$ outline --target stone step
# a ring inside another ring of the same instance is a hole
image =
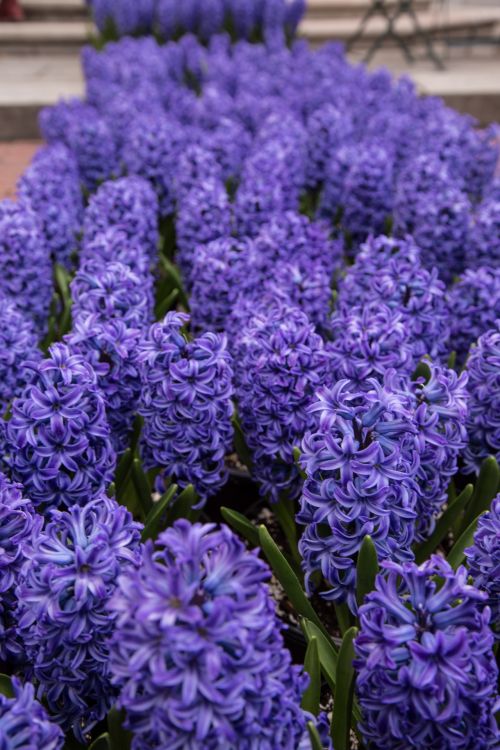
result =
[[[28,21],[17,24],[0,24],[0,53],[37,54],[55,52],[66,52],[79,49],[82,45],[88,42],[94,32],[94,28],[90,20],[63,20],[48,22],[39,20],[35,21]]]
[[[456,8],[444,13],[438,13],[430,11],[417,14],[421,27],[426,31],[436,37],[443,38],[473,32],[477,34],[494,34],[497,27],[500,23],[500,9],[476,8]],[[315,45],[331,40],[348,41],[357,31],[359,27],[359,18],[314,18],[306,17],[302,22],[299,28],[299,33],[310,40]],[[370,43],[386,30],[386,21],[379,15],[370,20],[359,42]],[[407,16],[403,16],[398,20],[396,28],[401,35],[410,38],[414,35],[414,28],[411,19]]]
[[[53,21],[73,19],[83,19],[87,18],[89,14],[88,7],[83,0],[24,0],[22,4],[28,21]]]
[[[371,6],[371,0],[308,0],[306,14],[306,18],[328,18],[349,17],[351,18],[364,15]],[[421,12],[429,10],[432,0],[414,0],[414,6],[417,11]],[[387,6],[391,9],[395,6],[398,0],[386,0]]]

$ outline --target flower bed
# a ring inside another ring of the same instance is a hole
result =
[[[184,28],[199,33],[163,43],[145,35],[83,50],[87,98],[62,102],[41,112],[40,123],[46,142],[18,183],[18,201],[0,203],[2,464],[0,478],[0,746],[15,749],[171,750],[349,750],[489,750],[499,746],[496,644],[499,632],[500,280],[500,201],[498,132],[417,94],[410,81],[350,65],[337,44],[313,52],[302,41],[285,45],[302,4],[256,3],[262,14],[218,34],[238,4],[206,8],[194,3],[163,38],[177,38]],[[151,32],[179,3],[115,5],[114,32]],[[108,28],[109,4],[94,2],[94,11]],[[147,15],[124,17],[133,6]]]

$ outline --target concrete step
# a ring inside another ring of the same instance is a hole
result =
[[[88,42],[93,32],[93,26],[90,20],[80,20],[63,20],[50,22],[42,21],[28,21],[17,24],[0,24],[0,53],[35,54],[55,52],[66,52],[79,49],[82,45]]]
[[[364,15],[371,6],[371,0],[308,0],[306,14],[306,18],[328,18],[349,17],[351,18]],[[414,6],[417,11],[420,12],[429,10],[432,0],[414,0]],[[386,0],[386,4],[390,9],[394,7],[398,0]]]
[[[79,19],[80,20],[87,18],[89,14],[88,7],[83,0],[24,0],[23,5],[26,15],[27,21],[59,21]]]
[[[438,38],[443,38],[467,34],[471,32],[482,35],[489,34],[493,35],[500,22],[500,9],[496,8],[455,8],[446,13],[438,13],[430,11],[423,13],[419,13],[418,17],[421,27],[429,33]],[[302,22],[298,32],[316,45],[331,40],[348,41],[357,31],[359,27],[359,18],[314,18],[306,17]],[[379,15],[370,20],[359,43],[363,42],[370,43],[386,30],[386,21]],[[396,28],[401,35],[410,38],[414,36],[414,28],[411,19],[407,16],[403,16],[398,20]]]

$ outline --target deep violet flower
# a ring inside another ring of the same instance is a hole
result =
[[[327,167],[334,153],[345,144],[352,132],[353,127],[350,116],[333,104],[328,102],[317,109],[310,115],[307,122],[308,146],[307,183],[313,188],[323,183],[327,175]]]
[[[473,218],[467,257],[468,266],[472,268],[478,266],[485,265],[498,266],[500,262],[500,198],[496,200],[487,200],[479,205]]]
[[[252,473],[261,486],[261,491],[276,502],[282,492],[293,498],[300,493],[302,482],[293,457],[293,449],[298,445],[304,432],[312,426],[313,420],[309,410],[316,388],[324,383],[328,375],[329,358],[322,340],[305,314],[279,297],[268,297],[257,307],[250,302],[250,309],[244,311],[241,330],[234,344],[236,398],[241,425],[253,459]]]
[[[220,334],[206,333],[190,342],[183,336],[182,329],[189,321],[189,315],[171,312],[161,322],[153,324],[140,342],[138,358],[142,383],[139,411],[145,418],[143,437],[146,464],[150,467],[160,467],[168,477],[173,478],[183,487],[191,483],[202,501],[219,490],[227,478],[224,460],[232,445],[233,430],[231,420],[233,409],[231,398],[233,393],[231,357],[227,351],[226,337]]]
[[[500,494],[493,501],[490,510],[479,519],[473,545],[465,551],[468,566],[472,576],[475,586],[481,590],[486,592],[488,596],[487,603],[491,610],[491,626],[495,634],[496,640],[500,639]]]
[[[8,300],[0,298],[0,410],[4,413],[13,398],[19,395],[30,378],[31,370],[24,365],[29,361],[33,362],[41,359],[42,354],[38,347],[38,338],[32,321],[21,312],[13,303]]]
[[[322,596],[337,602],[347,601],[351,611],[356,612],[355,586],[356,576],[355,558],[366,535],[372,535],[380,559],[411,560],[413,556],[411,545],[415,537],[416,506],[418,494],[416,480],[419,458],[412,415],[401,397],[372,379],[370,391],[362,392],[347,380],[341,380],[331,388],[320,389],[310,410],[317,418],[316,428],[308,432],[303,440],[301,464],[306,474],[298,519],[305,527],[299,546],[303,559],[307,587],[312,590],[312,574],[319,570],[330,588]]]
[[[36,514],[31,502],[23,497],[21,486],[10,482],[4,475],[0,473],[0,659],[4,662],[22,662],[24,657],[23,648],[16,631],[17,619],[15,615],[16,601],[15,588],[25,557],[25,546],[39,533],[42,522],[42,518]],[[0,728],[0,738],[2,733]]]
[[[119,705],[127,710],[126,726],[133,731],[133,750],[179,749],[187,747],[197,750],[272,748],[295,750],[305,729],[305,716],[300,707],[300,696],[307,682],[299,668],[291,665],[290,655],[283,645],[280,623],[266,585],[270,575],[267,566],[226,527],[217,528],[212,524],[203,525],[181,520],[159,537],[156,547],[147,542],[141,568],[125,572],[119,580],[119,588],[112,600],[112,609],[118,619],[112,642],[111,665],[114,683],[121,689]]]
[[[104,267],[111,263],[116,262],[124,265],[136,276],[144,279],[147,283],[151,284],[152,257],[150,252],[151,248],[136,238],[128,235],[127,230],[118,225],[104,230],[98,233],[90,240],[84,239],[80,255],[80,267],[84,269],[87,265]]]
[[[67,511],[53,511],[43,530],[34,538],[31,546],[26,548],[26,563],[17,590],[19,631],[28,655],[30,676],[36,680],[52,715],[65,731],[72,730],[81,743],[85,733],[103,718],[114,701],[115,695],[110,683],[109,660],[109,640],[114,630],[115,618],[107,606],[116,588],[119,574],[140,564],[140,528],[127,510],[104,494],[82,507],[74,506]]]
[[[6,457],[13,479],[22,483],[28,495],[35,505],[50,508],[62,505],[83,504],[104,491],[112,480],[115,464],[115,454],[111,443],[109,426],[106,417],[104,399],[97,386],[97,377],[91,365],[63,344],[55,344],[50,348],[48,358],[32,365],[33,377],[20,396],[13,401],[12,416],[6,427]]]
[[[14,695],[11,699],[0,693],[0,745],[7,750],[34,750],[39,748],[45,750],[62,750],[64,742],[64,735],[57,725],[51,722],[44,707],[36,700],[34,687],[30,684],[21,685],[17,678],[13,678],[12,683]]]
[[[74,113],[71,113],[64,142],[70,149],[76,160],[81,180],[87,191],[94,191],[103,182],[119,172],[118,154],[111,129],[105,120],[94,107],[87,105]]]
[[[49,250],[35,214],[26,207],[16,204],[9,200],[0,201],[0,292],[11,299],[16,305],[25,310],[32,319],[39,335],[43,335],[46,330],[53,290],[52,270]]]
[[[373,750],[405,750],[409,747],[442,750],[489,750],[498,747],[499,735],[494,716],[496,684],[498,672],[492,650],[493,636],[488,624],[491,612],[481,606],[486,595],[467,583],[468,572],[463,566],[455,572],[443,558],[435,556],[419,567],[413,563],[399,564],[384,562],[385,572],[377,577],[376,590],[367,596],[366,602],[360,609],[360,632],[355,642],[358,696],[363,716],[360,728],[365,741]]]
[[[468,442],[463,453],[466,473],[479,473],[482,461],[491,454],[500,460],[500,321],[497,321],[495,326],[484,334],[478,339],[477,346],[472,347],[466,366],[469,379],[468,389],[470,396],[467,423]]]

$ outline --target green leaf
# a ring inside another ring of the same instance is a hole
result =
[[[461,530],[467,528],[475,518],[490,508],[492,501],[498,492],[500,481],[500,469],[496,460],[493,456],[490,456],[483,461],[472,499],[470,504],[465,514]]]
[[[458,539],[448,554],[447,560],[453,569],[456,570],[461,565],[465,558],[465,549],[473,544],[473,540],[474,536],[480,516],[477,516]]]
[[[146,476],[144,472],[140,458],[136,456],[133,460],[132,469],[132,478],[143,512],[145,519],[153,507],[152,494],[150,486]]]
[[[334,604],[335,614],[336,612],[337,623],[343,636],[352,626],[352,615],[348,606],[346,603]]]
[[[174,503],[171,504],[167,514],[168,521],[167,526],[171,526],[175,521],[181,518],[187,518],[194,522],[200,514],[200,511],[196,511],[193,506],[194,506],[199,502],[199,498],[192,484],[190,484],[182,491]]]
[[[66,306],[71,304],[70,281],[71,277],[65,267],[57,263],[54,265],[54,276],[58,293]]]
[[[350,729],[352,721],[352,714],[354,694],[355,673],[353,662],[355,655],[353,642],[358,632],[357,628],[352,627],[345,634],[339,654],[336,675],[336,685],[331,730],[331,734],[335,750],[350,750]]]
[[[178,490],[178,485],[172,484],[158,502],[153,504],[153,507],[147,516],[142,534],[142,541],[149,539],[155,540],[165,527],[165,523],[162,524],[162,519],[166,519],[166,513],[167,509]]]
[[[115,481],[117,496],[121,494],[130,475],[131,477],[133,457],[133,452],[131,448],[127,448],[121,457],[116,468],[115,475]]]
[[[189,302],[186,294],[183,288],[181,277],[177,268],[171,261],[164,256],[161,256],[160,262],[164,272],[166,280],[170,283],[172,290],[177,288],[180,303],[189,311]]]
[[[112,747],[109,733],[105,733],[101,735],[90,745],[89,750],[112,750]]]
[[[302,469],[300,462],[301,456],[302,455],[300,450],[298,447],[294,447],[293,450],[293,455],[294,461],[298,471],[301,478],[305,480],[307,476],[306,472]]]
[[[417,365],[412,375],[412,380],[415,381],[419,378],[423,378],[426,383],[430,380],[431,376],[431,371],[429,365],[425,360],[421,360]]]
[[[357,568],[357,588],[356,595],[358,606],[362,605],[367,594],[374,590],[375,586],[375,579],[379,570],[378,557],[375,545],[371,537],[368,534],[364,539],[358,555]]]
[[[234,432],[234,443],[235,449],[241,461],[247,468],[250,472],[252,467],[252,458],[251,453],[247,445],[237,412],[234,412],[232,420]]]
[[[172,308],[175,302],[179,296],[179,289],[174,289],[166,296],[156,305],[155,312],[155,316],[156,320],[162,320],[165,316]]]
[[[304,662],[304,668],[310,678],[310,683],[303,695],[301,705],[303,709],[317,716],[320,709],[321,685],[321,670],[319,657],[318,640],[314,635],[309,641]]]
[[[278,501],[270,505],[277,519],[287,541],[289,549],[296,564],[296,572],[301,572],[301,557],[298,548],[298,539],[297,528],[295,520],[295,502],[282,495]]]
[[[221,510],[221,514],[224,520],[253,546],[256,547],[259,545],[259,535],[258,530],[255,525],[250,522],[246,517],[234,510],[222,506]]]
[[[324,750],[322,742],[318,732],[313,722],[311,720],[307,725],[310,741],[311,746],[311,750]]]
[[[331,639],[324,634],[323,630],[319,628],[312,622],[306,618],[301,618],[300,623],[305,636],[309,643],[313,637],[317,642],[319,658],[323,674],[328,683],[333,695],[335,689],[336,673],[338,657],[338,652]]]
[[[430,537],[419,545],[415,552],[415,559],[418,565],[422,563],[429,558],[431,554],[435,551],[444,538],[456,519],[461,513],[472,496],[474,489],[473,485],[469,484],[464,489],[459,496],[455,498],[437,521],[433,532]]]
[[[303,590],[300,582],[296,574],[279,549],[270,535],[265,526],[261,525],[259,528],[259,537],[260,545],[276,577],[281,584],[297,613],[316,624],[325,634],[328,638],[328,634]]]
[[[8,698],[14,698],[14,692],[11,677],[4,674],[0,674],[0,694]]]
[[[110,742],[110,746],[111,750],[130,750],[132,739],[132,733],[123,728],[125,713],[113,707],[108,713],[107,720]]]

